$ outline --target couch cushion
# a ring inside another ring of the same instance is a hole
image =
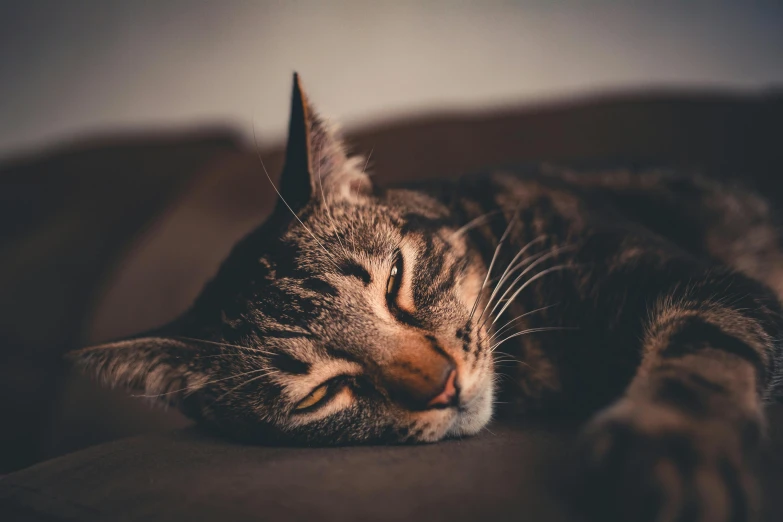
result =
[[[96,519],[160,521],[192,520],[429,520],[509,520],[523,513],[528,520],[566,520],[554,493],[541,487],[541,480],[553,455],[560,446],[560,435],[547,432],[500,427],[477,437],[421,446],[308,448],[254,447],[234,444],[191,429],[136,437],[97,446],[28,468],[0,479],[0,514],[14,514],[14,520],[89,520]]]
[[[249,447],[213,437],[193,428],[114,441],[45,462],[0,479],[0,519],[26,521],[69,520],[186,521],[219,520],[228,522],[250,520],[324,520],[328,521],[405,520],[417,521],[524,520],[547,522],[574,520],[567,509],[563,490],[569,466],[568,451],[574,439],[570,429],[529,425],[494,425],[475,437],[426,445],[323,448]],[[771,407],[772,442],[763,462],[763,482],[766,492],[764,521],[783,521],[783,425],[783,406]]]

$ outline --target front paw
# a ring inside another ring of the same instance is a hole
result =
[[[759,494],[746,455],[755,442],[748,440],[748,425],[724,419],[697,418],[666,406],[626,399],[621,401],[602,413],[589,424],[584,435],[582,456],[585,470],[577,492],[582,509],[594,520],[677,522],[695,521],[710,522],[730,522],[756,520]]]

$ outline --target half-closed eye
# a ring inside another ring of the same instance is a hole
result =
[[[347,386],[344,376],[338,376],[323,383],[315,388],[294,407],[294,413],[304,413],[313,411],[325,405],[336,395]]]
[[[402,281],[404,264],[402,255],[400,251],[396,251],[394,261],[387,281],[386,290],[386,298],[390,308],[393,308],[396,302]]]
[[[312,408],[324,400],[327,395],[328,389],[328,384],[322,384],[316,388],[296,405],[295,412]]]

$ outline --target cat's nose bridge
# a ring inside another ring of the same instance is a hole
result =
[[[453,360],[433,343],[426,340],[414,343],[409,342],[397,349],[393,357],[388,360],[381,370],[382,383],[392,399],[412,410],[421,410],[452,406],[457,401],[459,392],[456,366]]]

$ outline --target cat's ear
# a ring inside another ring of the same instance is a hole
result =
[[[326,197],[331,199],[352,198],[368,193],[371,189],[371,182],[356,159],[347,157],[344,146],[335,129],[329,127],[318,115],[310,104],[303,90],[298,74],[294,73],[289,129],[284,167],[281,178],[281,196],[296,213],[312,199]]]
[[[180,404],[185,398],[203,388],[208,379],[196,363],[203,349],[182,340],[160,337],[143,337],[100,345],[70,352],[65,356],[70,360],[88,372],[96,376],[104,385],[139,390],[144,396],[158,399],[171,404]]]

